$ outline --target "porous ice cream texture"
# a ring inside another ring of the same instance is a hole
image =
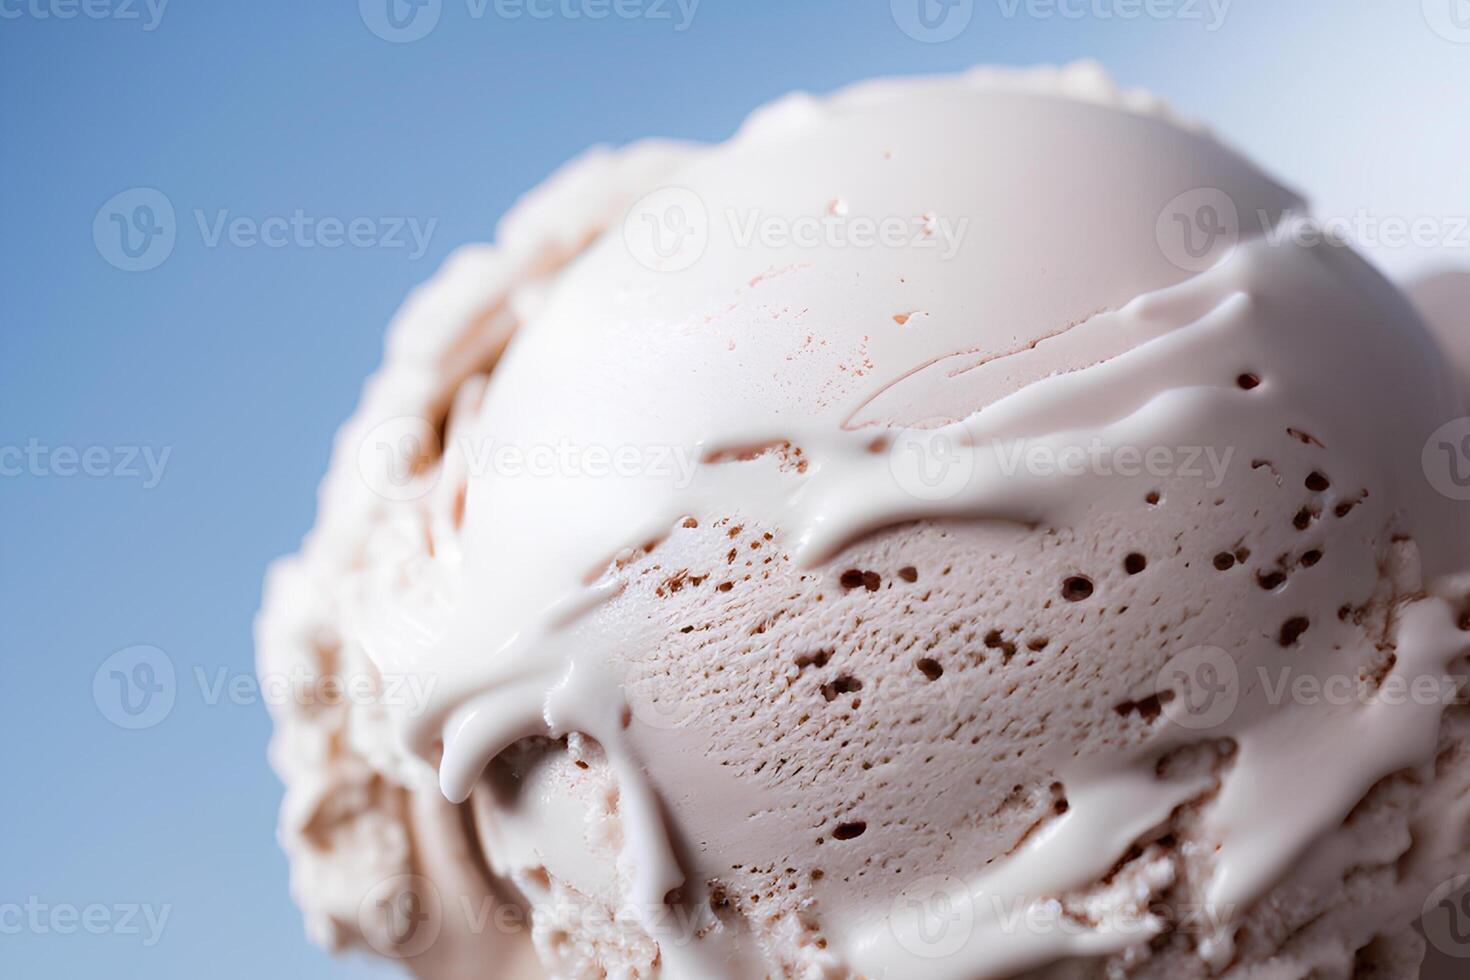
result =
[[[795,94],[763,109],[721,146],[650,142],[584,155],[519,202],[493,244],[459,249],[392,323],[385,359],[340,435],[303,550],[271,568],[257,630],[261,673],[369,680],[377,697],[305,700],[276,708],[272,760],[287,786],[279,830],[311,936],[330,947],[366,945],[426,977],[1417,977],[1424,903],[1470,865],[1470,716],[1457,694],[1470,639],[1470,520],[1424,473],[1425,439],[1466,410],[1466,390],[1407,298],[1347,248],[1281,232],[1306,214],[1302,200],[1202,131],[1087,66],[865,83],[821,99]],[[905,233],[863,243],[859,221]]]

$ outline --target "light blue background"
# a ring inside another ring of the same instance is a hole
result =
[[[148,490],[137,477],[0,476],[0,599],[3,603],[0,709],[8,781],[0,797],[0,903],[168,904],[171,918],[156,946],[129,935],[0,934],[0,977],[292,977],[389,975],[390,968],[354,958],[336,962],[306,943],[272,832],[281,788],[264,761],[269,723],[260,705],[208,704],[192,674],[252,675],[251,623],[266,562],[294,548],[309,525],[331,438],[380,355],[383,326],[403,296],[457,244],[486,238],[506,206],[558,164],[590,144],[656,135],[721,139],[756,105],[795,87],[822,91],[865,76],[1098,57],[1126,84],[1152,87],[1336,211],[1365,207],[1406,216],[1470,210],[1466,165],[1470,48],[1435,34],[1416,0],[1234,1],[1219,31],[1193,20],[1008,15],[1000,0],[975,0],[973,22],[948,43],[919,43],[897,29],[887,0],[702,0],[684,32],[668,20],[535,18],[471,17],[465,0],[444,0],[438,27],[417,43],[392,44],[371,33],[353,2],[172,0],[154,31],[141,20],[40,17],[67,0],[0,0],[0,355],[0,446],[170,448],[162,483]],[[415,261],[398,248],[205,247],[193,211],[263,218],[302,209],[313,216],[438,219],[427,254]],[[164,722],[141,732],[115,727],[93,702],[93,674],[112,652],[138,643],[165,650],[180,672],[177,702]],[[114,193],[140,186],[160,189],[178,212],[176,248],[157,269],[129,274],[108,264],[92,241],[93,217]],[[1380,255],[1396,273],[1459,256]]]

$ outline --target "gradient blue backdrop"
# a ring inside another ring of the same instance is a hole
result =
[[[0,447],[167,447],[172,453],[156,488],[125,474],[65,477],[61,461],[0,477],[0,600],[3,604],[0,711],[9,789],[0,790],[0,977],[387,976],[390,967],[352,958],[336,962],[306,943],[272,832],[281,788],[264,761],[269,724],[260,704],[209,703],[193,678],[252,675],[251,623],[266,562],[294,548],[309,524],[330,441],[380,354],[383,327],[403,295],[459,243],[485,239],[513,198],[588,144],[660,135],[719,140],[754,106],[794,87],[822,91],[865,76],[1097,57],[1124,83],[1157,89],[1335,211],[1362,206],[1406,216],[1467,209],[1465,93],[1470,90],[1470,46],[1433,31],[1417,0],[1341,0],[1330,5],[1233,0],[1218,31],[1192,20],[1013,15],[1000,0],[974,0],[974,22],[948,43],[919,43],[896,28],[888,0],[702,0],[686,31],[663,19],[508,19],[445,0],[437,29],[413,44],[375,37],[354,2],[172,0],[152,31],[148,16],[61,19],[69,0],[0,1]],[[399,248],[206,247],[192,213],[268,218],[302,209],[311,216],[438,219],[426,253],[415,260]],[[163,722],[140,732],[116,727],[93,700],[93,675],[112,652],[138,643],[162,648],[179,669],[177,703]],[[93,221],[105,200],[134,186],[160,189],[177,209],[177,243],[165,263],[146,273],[115,269],[93,243]],[[16,928],[4,909],[39,902],[76,906],[145,903],[171,910],[162,938]],[[1397,252],[1379,257],[1394,272],[1466,257]],[[123,0],[89,0],[114,14]]]

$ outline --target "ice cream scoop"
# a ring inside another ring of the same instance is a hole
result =
[[[550,975],[952,977],[1413,975],[1424,945],[1412,928],[1431,892],[1466,867],[1466,720],[1455,672],[1470,645],[1470,529],[1461,502],[1426,472],[1425,440],[1466,411],[1459,381],[1407,298],[1339,242],[1288,233],[1308,218],[1302,200],[1206,134],[1083,67],[869,83],[821,100],[797,95],[762,110],[720,147],[650,145],[593,157],[555,179],[506,222],[499,247],[464,254],[409,304],[359,411],[341,436],[314,537],[273,575],[261,624],[262,671],[296,663],[372,676],[380,698],[329,712],[284,710],[274,754],[289,786],[283,829],[304,905],[326,938],[362,938],[436,973],[435,955],[505,960],[529,938]],[[457,816],[432,834],[462,844],[472,885],[426,872],[415,807]],[[507,910],[514,927],[492,928],[465,907]],[[427,913],[432,940],[393,927]]]

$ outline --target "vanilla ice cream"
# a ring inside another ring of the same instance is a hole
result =
[[[359,409],[340,435],[312,536],[272,571],[258,628],[261,670],[371,678],[373,697],[280,708],[272,757],[288,786],[280,831],[312,935],[331,946],[363,943],[427,976],[997,978],[1019,976],[1415,977],[1426,945],[1414,926],[1434,890],[1470,869],[1470,724],[1457,681],[1470,647],[1470,507],[1428,472],[1428,438],[1466,413],[1465,388],[1405,297],[1342,244],[1309,237],[1303,200],[1197,128],[1083,66],[867,83],[823,99],[795,95],[763,109],[722,146],[649,143],[583,157],[517,206],[492,245],[464,249],[405,306]]]

